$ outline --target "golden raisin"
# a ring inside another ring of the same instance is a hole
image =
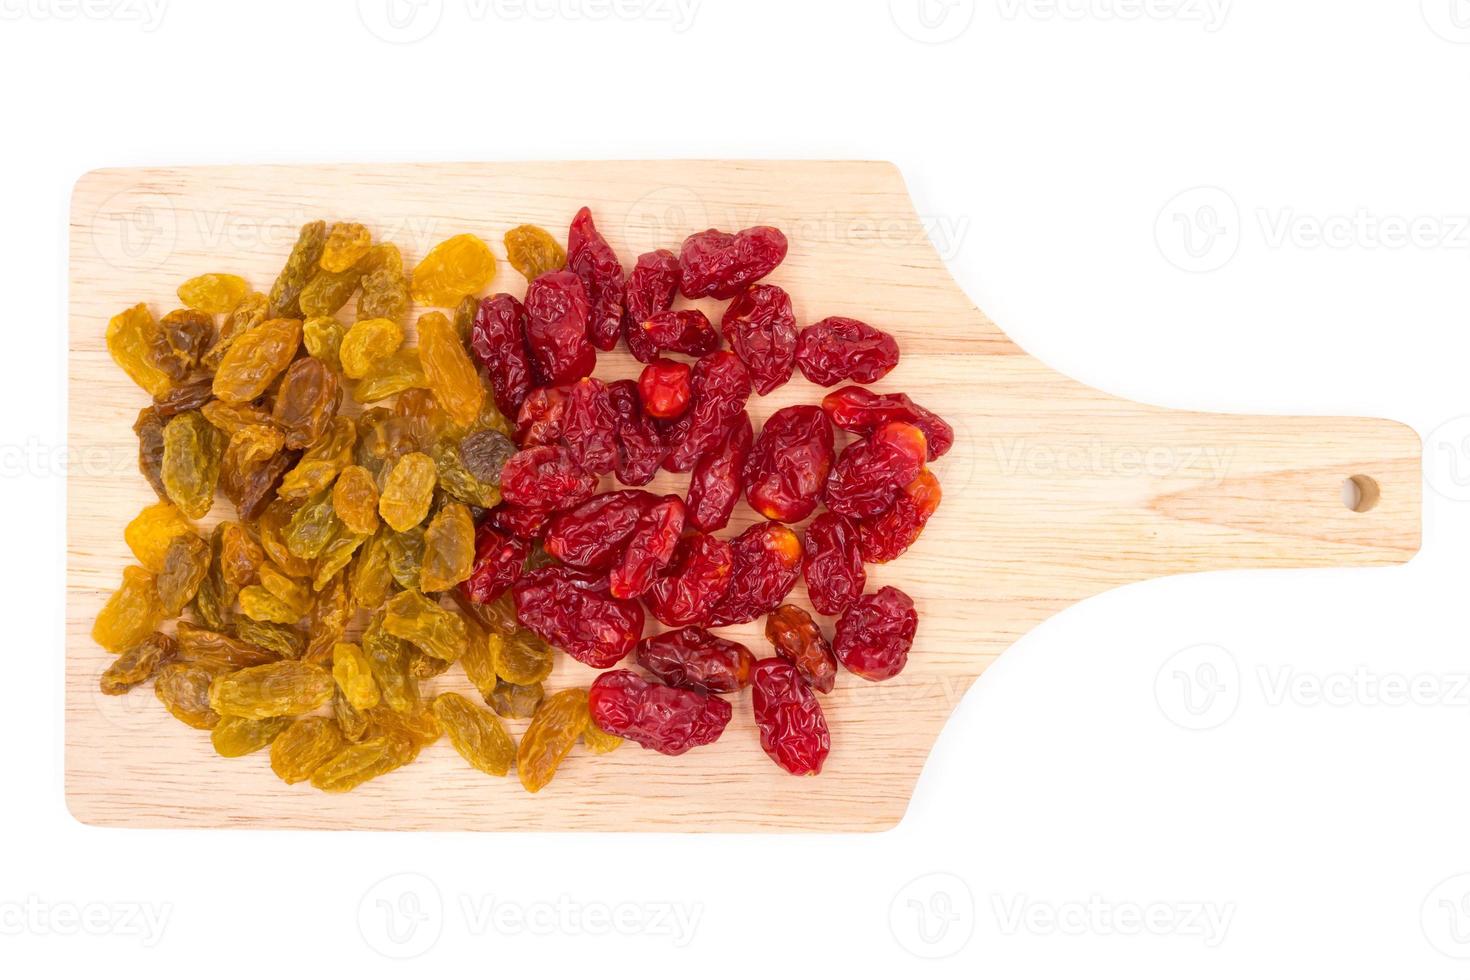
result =
[[[307,713],[327,703],[334,689],[333,676],[321,667],[295,660],[282,660],[253,667],[248,667],[219,677],[210,684],[209,705],[221,715],[260,719]]]
[[[561,690],[543,700],[522,737],[517,751],[516,766],[521,783],[528,792],[537,793],[551,780],[560,764],[582,734],[590,720],[587,691],[579,688]]]
[[[153,339],[159,334],[159,328],[145,304],[140,303],[113,317],[106,327],[106,345],[112,358],[133,381],[155,398],[165,395],[172,386],[172,380],[156,362],[153,353]]]
[[[339,347],[339,358],[344,376],[353,379],[362,379],[374,371],[402,346],[404,339],[404,330],[397,321],[385,318],[358,319],[345,333]]]
[[[339,222],[332,225],[325,240],[323,251],[319,262],[320,268],[328,272],[340,273],[349,269],[368,252],[371,246],[371,234],[363,224],[352,222]]]
[[[419,524],[428,513],[436,483],[436,469],[431,458],[419,452],[410,452],[401,457],[390,471],[379,498],[379,513],[386,524],[396,531],[402,532]]]
[[[293,784],[307,780],[323,764],[342,749],[345,740],[337,722],[331,718],[313,716],[296,719],[271,742],[270,761],[273,772],[286,783]]]
[[[91,636],[102,648],[114,653],[121,653],[138,645],[166,618],[156,587],[155,577],[145,569],[137,566],[129,566],[123,569],[122,583],[101,610],[94,623]]]
[[[504,241],[510,264],[529,282],[545,273],[561,270],[566,266],[567,256],[565,250],[556,238],[539,226],[524,224],[505,232]]]
[[[371,665],[360,646],[352,643],[336,643],[333,648],[332,669],[333,677],[343,696],[356,710],[365,711],[378,705],[381,695],[373,675]]]
[[[160,502],[144,508],[124,529],[124,538],[133,554],[144,567],[155,574],[162,571],[164,558],[172,541],[181,534],[192,532],[193,526],[172,502]]]
[[[437,696],[431,704],[431,710],[454,748],[472,767],[493,776],[506,776],[516,753],[515,744],[497,717],[490,712],[473,704],[461,695],[450,691]]]
[[[467,506],[458,502],[444,504],[430,522],[425,533],[425,548],[420,577],[420,588],[425,592],[443,591],[451,588],[468,578],[473,568],[475,553],[475,531],[473,519]]]
[[[212,386],[215,396],[223,401],[234,404],[249,402],[262,395],[294,358],[300,345],[301,320],[279,318],[266,321],[236,339],[224,356],[215,375]]]
[[[187,306],[210,314],[222,314],[231,313],[249,292],[249,287],[244,279],[236,275],[217,273],[207,273],[192,278],[180,285],[177,291],[178,298]]]
[[[465,295],[482,291],[494,279],[495,259],[488,246],[474,234],[460,234],[435,245],[413,271],[411,293],[414,301],[426,306],[453,308]]]
[[[350,531],[360,534],[370,534],[377,530],[379,523],[377,486],[370,472],[362,466],[350,465],[342,470],[333,487],[332,498],[333,508],[338,517]]]
[[[465,428],[473,425],[478,418],[485,399],[486,391],[475,366],[449,320],[441,312],[431,312],[421,317],[417,323],[421,364],[430,388],[439,404],[457,424]]]

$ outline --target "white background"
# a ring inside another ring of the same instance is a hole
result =
[[[1470,338],[1465,285],[1470,268],[1470,3],[1442,0],[927,0],[792,3],[788,0],[429,0],[395,31],[383,0],[348,3],[0,0],[0,270],[3,637],[0,646],[0,972],[172,976],[348,975],[618,976],[786,975],[804,963],[831,975],[1228,977],[1306,975],[1452,977],[1470,966],[1470,871],[1466,588],[1470,557]],[[966,697],[935,749],[903,825],[879,836],[718,837],[118,832],[78,826],[62,803],[63,473],[55,462],[64,431],[64,230],[71,182],[99,165],[631,157],[880,157],[899,163],[959,282],[1020,344],[1061,370],[1122,396],[1187,408],[1392,416],[1426,436],[1425,548],[1413,564],[1392,570],[1214,574],[1151,582],[1097,597],[1049,621],[1015,646]],[[1180,676],[1210,683],[1183,702]]]

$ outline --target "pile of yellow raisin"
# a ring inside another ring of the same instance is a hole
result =
[[[395,244],[374,241],[362,223],[307,223],[268,294],[257,293],[239,276],[213,272],[190,279],[177,289],[183,307],[157,320],[143,302],[114,316],[107,326],[106,345],[115,362],[153,399],[138,415],[139,468],[159,497],[126,526],[123,537],[137,560],[98,615],[91,636],[117,659],[101,675],[102,692],[119,696],[150,680],[163,707],[188,726],[209,731],[215,752],[233,758],[268,748],[271,768],[284,781],[340,793],[405,765],[442,735],[474,769],[502,777],[514,766],[527,791],[542,789],[578,740],[599,754],[621,743],[590,721],[585,688],[543,694],[555,651],[518,622],[510,593],[491,605],[470,603],[456,589],[474,567],[476,515],[500,503],[499,470],[516,448],[512,427],[488,394],[465,345],[478,298],[495,274],[494,254],[477,236],[461,234],[439,244],[408,274]],[[455,693],[421,694],[420,683],[458,664],[486,706]],[[413,303],[455,311],[424,313],[416,323],[418,347],[406,346],[403,321]],[[234,506],[235,518],[201,528],[221,494]],[[501,718],[531,719],[517,745]],[[524,226],[506,238],[513,262],[523,245]],[[356,298],[350,325],[338,316]]]

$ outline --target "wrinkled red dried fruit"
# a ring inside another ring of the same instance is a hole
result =
[[[838,620],[833,647],[836,657],[849,671],[868,680],[879,681],[893,677],[903,670],[917,627],[917,615],[911,598],[899,589],[889,586],[859,600]]]
[[[724,337],[749,370],[753,387],[758,394],[767,395],[788,381],[794,368],[797,339],[796,323],[789,295],[780,287],[769,284],[759,284],[745,289],[728,307],[721,321],[721,329]]]
[[[615,428],[616,450],[615,473],[619,481],[630,486],[642,486],[650,482],[662,464],[667,452],[665,437],[654,421],[643,410],[636,383],[625,379],[608,385],[609,398],[616,420]]]
[[[663,464],[670,472],[681,473],[690,471],[702,457],[720,446],[734,421],[743,412],[751,390],[749,372],[739,358],[730,351],[717,351],[700,359],[695,365],[691,383],[692,392],[690,409],[667,429],[668,452]]]
[[[776,608],[790,592],[800,574],[802,547],[800,540],[794,531],[776,521],[754,524],[731,542],[732,564],[731,586],[710,614],[708,625],[719,626],[750,622]]]
[[[666,755],[679,755],[695,747],[712,743],[720,737],[733,714],[730,705],[717,696],[648,682],[629,670],[617,670],[598,676],[588,692],[590,716],[600,729]]]
[[[516,441],[523,448],[545,445],[554,445],[560,443],[570,388],[566,386],[552,386],[532,389],[523,399],[517,416]]]
[[[742,477],[747,500],[757,512],[770,519],[793,523],[804,519],[816,508],[833,464],[833,430],[826,416],[816,406],[798,405],[778,410],[766,422],[754,443],[744,467]]]
[[[720,335],[703,312],[697,309],[666,310],[653,315],[641,323],[642,332],[641,343],[657,354],[664,352],[673,352],[695,357],[701,357],[721,348]]]
[[[690,386],[691,368],[685,363],[661,358],[652,362],[641,372],[638,383],[639,391],[644,409],[649,416],[662,420],[671,420],[679,417],[688,409],[691,392]]]
[[[892,506],[880,515],[862,520],[857,527],[862,560],[874,563],[885,563],[898,557],[918,539],[926,523],[938,507],[941,499],[941,488],[936,477],[927,470],[901,489]]]
[[[540,385],[570,383],[593,374],[597,354],[587,338],[591,306],[585,287],[577,274],[567,270],[544,273],[529,284],[525,300],[526,322],[525,334],[535,381]]]
[[[471,326],[469,344],[476,361],[489,378],[497,408],[508,418],[515,418],[532,385],[531,362],[525,339],[527,320],[525,309],[519,300],[509,294],[501,293],[481,299]]]
[[[785,258],[788,246],[786,238],[778,229],[767,226],[755,226],[733,234],[711,229],[690,235],[683,243],[680,256],[681,292],[688,298],[711,296],[717,299],[728,299],[746,286],[769,274]]]
[[[671,686],[706,693],[733,693],[748,685],[755,658],[743,644],[719,637],[698,626],[688,627],[648,637],[639,643],[635,656],[636,662],[660,681]]]
[[[481,525],[476,531],[474,564],[470,576],[460,586],[462,594],[473,603],[487,604],[493,602],[519,578],[530,547],[526,541],[506,533],[487,523]]]
[[[591,472],[601,475],[612,472],[616,463],[617,453],[615,430],[617,419],[609,399],[607,385],[595,378],[583,378],[572,386],[567,398],[562,424],[561,438],[574,459]]]
[[[896,421],[914,424],[925,433],[929,461],[943,456],[953,445],[954,437],[952,428],[939,416],[917,405],[905,393],[879,395],[857,386],[848,386],[825,395],[821,407],[837,428],[863,436],[870,436],[884,423]]]
[[[507,461],[502,470],[501,490],[505,502],[518,506],[549,511],[561,510],[576,506],[591,497],[597,487],[597,478],[578,463],[563,446],[539,446],[519,451]]]
[[[534,507],[525,507],[502,503],[489,512],[486,519],[488,525],[504,533],[527,541],[532,540],[539,536],[551,518],[550,510]]]
[[[830,511],[857,519],[877,516],[892,506],[901,488],[916,478],[923,468],[926,455],[925,441],[921,430],[907,423],[893,422],[882,425],[870,438],[857,440],[844,449],[832,471],[822,499]]]
[[[653,617],[666,626],[679,627],[703,623],[729,587],[732,571],[732,556],[730,546],[714,536],[696,531],[685,536],[676,549],[672,562],[642,598]]]
[[[815,775],[820,773],[830,749],[830,737],[824,714],[816,697],[795,666],[780,657],[757,661],[752,676],[752,707],[763,750],[781,768],[794,775]]]
[[[641,490],[620,490],[596,495],[579,506],[554,516],[545,529],[544,548],[552,556],[575,568],[591,571],[607,571],[615,564],[627,539],[633,534],[640,517],[661,499],[655,495]]]
[[[671,561],[682,534],[685,520],[685,506],[683,500],[674,494],[665,497],[642,514],[627,541],[621,558],[609,575],[609,592],[616,598],[627,599],[636,598],[646,593]]]
[[[613,349],[620,334],[623,317],[625,280],[622,267],[614,252],[596,228],[589,209],[583,206],[576,214],[569,229],[567,252],[567,269],[581,278],[591,307],[587,333],[594,346],[604,351]]]
[[[764,633],[778,656],[794,665],[804,680],[818,693],[830,693],[834,686],[838,663],[830,645],[812,616],[799,606],[784,604],[768,615]]]
[[[624,658],[635,646],[642,634],[644,619],[642,607],[638,603],[608,597],[602,589],[606,580],[562,566],[549,566],[527,573],[513,587],[517,616],[522,624],[553,646],[563,650],[575,659],[597,669],[606,669]]]
[[[861,597],[866,585],[860,530],[849,518],[831,512],[818,515],[806,528],[804,542],[803,572],[813,607],[822,615],[833,616],[840,614]]]
[[[668,250],[661,249],[639,256],[626,282],[623,333],[629,350],[636,359],[649,364],[660,355],[658,349],[646,336],[643,323],[656,314],[669,310],[672,306],[679,283],[679,265],[677,257]]]
[[[743,471],[753,443],[753,430],[747,413],[742,412],[733,423],[724,441],[718,449],[703,456],[693,470],[687,497],[688,522],[693,527],[706,532],[714,532],[726,526],[743,490]]]
[[[849,379],[866,384],[879,380],[898,364],[900,356],[898,344],[892,336],[859,320],[843,317],[830,317],[804,328],[799,334],[795,356],[797,366],[808,380],[826,388]]]

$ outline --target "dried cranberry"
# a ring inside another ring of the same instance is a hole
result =
[[[927,470],[901,489],[892,506],[880,515],[862,520],[857,527],[862,560],[874,563],[885,563],[899,556],[918,539],[926,523],[938,507],[941,499],[941,489],[936,477]]]
[[[670,351],[696,357],[701,357],[721,348],[721,342],[719,334],[702,311],[697,309],[666,310],[653,315],[641,324],[643,342],[657,352]]]
[[[513,505],[551,511],[573,507],[588,499],[596,490],[597,478],[578,463],[563,446],[540,446],[522,450],[510,458],[503,467],[501,489],[504,500]]]
[[[748,685],[755,658],[743,644],[719,637],[698,626],[689,627],[648,637],[639,642],[635,656],[636,662],[661,681],[672,686],[705,693],[733,693]]]
[[[692,473],[687,499],[688,519],[690,525],[702,531],[713,532],[725,527],[742,492],[744,467],[749,456],[753,440],[753,430],[747,413],[742,412],[732,424],[723,444],[716,450],[701,457]]]
[[[591,307],[588,334],[594,346],[602,350],[612,350],[622,329],[625,281],[622,267],[613,250],[596,228],[589,209],[583,206],[576,214],[569,229],[567,252],[567,268],[581,278]]]
[[[680,256],[681,291],[688,298],[711,296],[717,299],[728,299],[746,286],[769,274],[786,256],[788,245],[785,236],[776,227],[756,226],[731,234],[711,229],[688,236],[683,243]]]
[[[933,460],[943,456],[953,445],[954,437],[952,428],[939,416],[917,405],[905,393],[878,395],[857,386],[849,386],[827,394],[822,400],[822,408],[836,427],[863,436],[870,436],[882,424],[893,421],[905,422],[918,426],[924,433],[927,443],[928,459]]]
[[[610,401],[607,386],[597,378],[583,378],[572,386],[567,398],[562,427],[561,438],[573,457],[585,468],[598,475],[609,473],[614,469],[617,453],[615,433],[617,418]]]
[[[565,651],[575,659],[594,668],[605,669],[623,659],[633,648],[642,634],[644,619],[642,607],[637,603],[608,597],[600,588],[605,580],[562,566],[549,566],[526,573],[513,587],[517,615],[521,623],[552,645]]]
[[[752,674],[752,706],[762,748],[778,766],[795,775],[818,775],[830,750],[830,737],[824,714],[814,694],[795,666],[780,657],[757,661]]]
[[[794,367],[797,338],[796,324],[789,295],[777,285],[759,284],[745,289],[728,307],[721,321],[721,330],[733,349],[749,369],[754,390],[763,396],[789,381]]]
[[[845,448],[833,468],[823,496],[829,510],[854,518],[874,517],[892,507],[900,489],[916,478],[923,468],[926,455],[925,440],[920,429],[907,423],[892,422],[883,424],[869,439],[855,441]]]
[[[725,595],[711,612],[707,624],[715,626],[731,625],[750,622],[776,608],[788,595],[800,574],[802,547],[799,537],[790,529],[776,521],[754,524],[731,542],[732,562],[731,584]]]
[[[816,507],[833,465],[833,434],[831,424],[819,408],[806,404],[779,409],[767,420],[753,446],[743,470],[745,494],[752,507],[767,518],[791,523],[804,520]]]
[[[538,537],[549,521],[551,516],[550,510],[534,507],[524,507],[503,503],[489,511],[486,517],[486,524],[506,534],[528,541]]]
[[[837,669],[837,662],[830,645],[812,616],[796,605],[784,604],[769,614],[766,621],[765,634],[778,656],[794,665],[805,682],[820,693],[830,693],[834,686]]]
[[[804,543],[803,572],[813,607],[822,615],[835,616],[844,611],[862,596],[867,582],[860,542],[860,529],[848,518],[830,512],[819,515],[806,527]]]
[[[729,703],[716,696],[649,682],[629,670],[617,670],[600,675],[592,684],[588,694],[589,708],[594,723],[605,732],[631,740],[643,747],[668,755],[680,755],[691,748],[712,743],[720,737],[733,714]]]
[[[644,409],[650,417],[663,420],[675,419],[683,414],[689,406],[691,369],[686,363],[660,358],[651,363],[641,371],[638,383],[639,391]]]
[[[799,333],[795,356],[797,366],[808,380],[823,387],[829,387],[845,380],[872,383],[882,378],[898,364],[900,355],[897,341],[889,334],[858,320],[844,317],[829,317],[805,328]]]
[[[610,573],[609,590],[614,597],[628,599],[639,597],[650,589],[658,576],[671,561],[683,531],[686,508],[682,499],[670,494],[643,512],[626,543],[622,557]]]
[[[676,549],[671,563],[643,597],[646,606],[655,619],[671,628],[703,623],[729,587],[732,571],[732,552],[727,543],[709,534],[694,532],[685,535]]]
[[[743,411],[751,390],[749,372],[739,358],[729,351],[717,351],[700,359],[695,365],[691,382],[691,408],[667,430],[669,451],[663,465],[671,472],[680,473],[690,471],[703,455],[718,448],[735,420]]]
[[[587,339],[590,303],[582,280],[570,270],[544,273],[530,283],[526,296],[526,338],[535,379],[541,385],[569,383],[592,374],[596,360],[596,351]]]
[[[911,598],[899,589],[887,586],[875,593],[864,597],[847,610],[838,621],[834,643],[834,652],[839,661],[851,672],[868,680],[879,681],[893,677],[904,669],[917,626],[917,615]]]
[[[553,445],[560,442],[570,387],[563,385],[531,389],[522,401],[517,417],[516,441],[524,448],[542,445]]]
[[[667,450],[663,433],[643,410],[636,383],[625,379],[608,385],[610,402],[616,418],[615,432],[617,453],[615,471],[618,481],[631,486],[643,486],[651,481],[664,460]]]
[[[501,531],[489,523],[484,523],[477,530],[475,540],[475,557],[471,575],[460,586],[463,595],[472,602],[484,604],[491,603],[516,581],[520,575],[530,547],[524,540]]]
[[[583,570],[604,571],[615,565],[623,546],[636,527],[640,517],[660,500],[656,495],[640,490],[620,490],[596,495],[573,509],[562,512],[551,519],[545,530],[544,546],[548,553],[570,566]]]
[[[524,306],[512,295],[501,293],[481,300],[472,323],[469,341],[475,359],[488,376],[497,407],[506,417],[515,418],[532,384],[531,362],[525,339],[527,318]]]
[[[650,317],[671,309],[678,288],[679,266],[677,257],[670,251],[662,249],[640,255],[627,279],[623,323],[624,337],[630,352],[639,361],[650,363],[659,355],[656,345],[646,338],[643,325]]]

